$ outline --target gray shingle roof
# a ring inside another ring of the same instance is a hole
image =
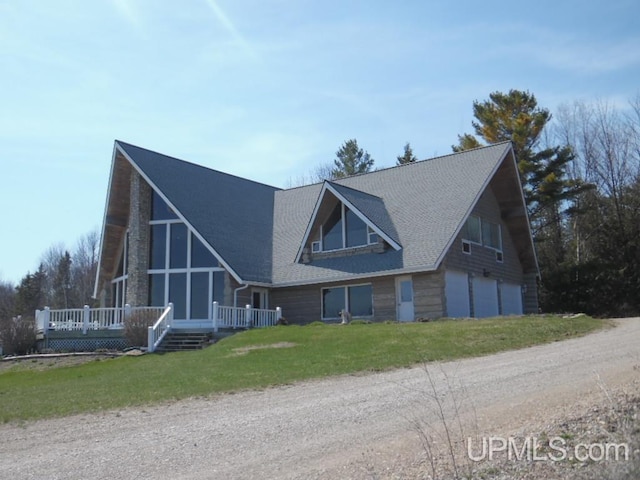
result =
[[[274,224],[273,285],[287,285],[346,280],[355,276],[378,275],[433,270],[437,268],[448,248],[491,178],[511,147],[508,142],[491,146],[342,179],[333,183],[382,199],[397,234],[398,242],[403,248],[399,251],[389,250],[383,254],[373,253],[314,261],[309,264],[296,263],[295,259],[321,187],[318,185],[276,192]]]
[[[272,250],[274,206],[274,194],[278,189],[160,154],[122,142],[117,140],[117,145],[142,171],[156,188],[162,191],[177,210],[244,281],[270,283],[272,275]]]
[[[121,142],[115,143],[138,166],[151,183],[163,193],[186,220],[245,282],[266,283],[279,286],[340,281],[360,276],[385,275],[433,270],[438,267],[451,243],[500,164],[511,148],[509,142],[333,181],[330,185],[403,248],[398,251],[389,248],[385,253],[374,253],[316,260],[306,265],[295,261],[323,185],[317,184],[286,190],[282,190],[192,164]]]
[[[344,185],[333,182],[328,182],[331,186],[364,215],[383,232],[395,242],[399,243],[398,233],[388,212],[383,199],[378,196],[357,190]]]

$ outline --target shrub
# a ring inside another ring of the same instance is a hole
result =
[[[0,342],[3,348],[3,354],[23,355],[35,350],[36,344],[36,326],[34,317],[23,317],[19,316],[9,319],[0,319]]]
[[[124,336],[129,346],[146,347],[148,340],[148,327],[153,325],[157,320],[157,315],[155,312],[147,310],[139,310],[131,313],[124,321]]]

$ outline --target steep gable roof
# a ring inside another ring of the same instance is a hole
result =
[[[363,214],[386,238],[387,236],[389,242],[394,244],[395,249],[401,248],[397,232],[385,204],[384,199],[378,196],[363,192],[347,186],[332,182],[328,182],[341,196],[359,212]]]
[[[320,185],[276,192],[274,231],[274,255],[273,285],[280,286],[347,280],[361,277],[435,270],[439,267],[447,251],[483,192],[504,160],[513,162],[511,143],[499,143],[491,146],[333,181],[337,185],[383,199],[385,207],[396,231],[401,250],[323,259],[306,264],[296,263],[296,256],[305,232],[306,223],[312,214]],[[305,222],[303,226],[293,224],[290,218],[304,218]],[[286,210],[288,215],[280,214]]]
[[[492,188],[500,204],[501,214],[517,244],[523,268],[528,272],[537,272],[537,263],[511,143],[503,143],[324,183],[283,190],[213,170],[125,143],[116,140],[103,238],[111,247],[102,247],[110,265],[115,261],[116,249],[113,244],[126,226],[129,199],[113,193],[129,191],[125,184],[132,169],[137,171],[212,252],[239,283],[263,284],[277,287],[343,281],[368,277],[430,271],[437,269],[484,191]],[[334,200],[342,201],[385,236],[392,247],[383,252],[315,258],[309,263],[299,263],[300,250],[309,234],[318,205],[325,191],[330,191]],[[110,273],[101,265],[100,276]]]
[[[300,260],[303,249],[307,243],[310,233],[319,226],[323,219],[318,217],[322,206],[327,202],[330,206],[331,198],[336,198],[343,203],[365,223],[380,235],[397,251],[401,248],[397,240],[397,233],[382,199],[379,197],[325,180],[319,194],[305,233],[296,257],[296,261]]]
[[[126,157],[151,186],[174,210],[178,215],[200,238],[240,282],[270,283],[272,271],[271,256],[273,235],[274,193],[279,189],[177,159],[116,140],[116,149],[123,153]]]

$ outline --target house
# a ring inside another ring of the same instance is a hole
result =
[[[187,326],[209,325],[214,304],[263,308],[279,306],[289,323],[305,323],[316,320],[337,321],[343,309],[357,319],[410,321],[421,318],[476,317],[537,312],[537,261],[513,150],[508,142],[332,181],[290,189],[276,188],[116,141],[108,190],[95,292],[102,306],[163,306],[173,302],[175,323]]]

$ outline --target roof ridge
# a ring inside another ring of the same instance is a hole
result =
[[[126,142],[116,139],[114,142],[122,146],[127,146],[135,148],[179,162],[212,172],[241,180],[247,182],[249,182],[279,191],[284,189],[261,182],[243,177],[216,169],[190,161],[182,159],[153,150]]]
[[[369,193],[359,189],[357,189],[347,185],[343,185],[342,183],[337,183],[336,181],[330,180],[325,180],[325,182],[326,182],[337,187],[346,189],[362,194],[382,200],[384,200],[380,196]]]
[[[321,185],[325,182],[331,182],[349,188],[353,188],[337,182],[349,180],[355,178],[387,171],[403,167],[408,167],[414,165],[455,156],[485,149],[494,148],[503,145],[513,143],[509,140],[503,141],[477,147],[459,152],[452,152],[450,153],[403,164],[384,167],[371,171],[351,175],[337,179],[326,179],[306,185],[301,185],[293,187],[281,189],[281,191],[290,191],[310,187],[316,185]]]

